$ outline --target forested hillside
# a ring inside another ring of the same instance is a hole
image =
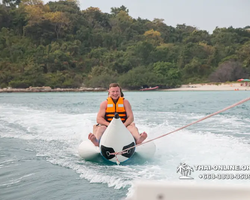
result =
[[[0,7],[0,87],[25,88],[31,86],[46,86],[68,88],[85,86],[96,87],[106,87],[112,82],[118,82],[124,87],[130,89],[137,89],[144,85],[154,86],[158,85],[164,88],[176,87],[186,83],[235,81],[240,78],[250,78],[250,27],[234,28],[216,28],[211,35],[206,30],[199,30],[195,27],[180,24],[175,27],[169,26],[161,19],[148,20],[139,18],[134,20],[129,14],[129,8],[122,6],[118,8],[111,8],[111,13],[104,13],[98,8],[91,7],[82,11],[74,0],[51,2],[45,4],[40,0],[4,0]]]

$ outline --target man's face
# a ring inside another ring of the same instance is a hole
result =
[[[121,96],[120,89],[118,86],[116,87],[111,87],[109,90],[109,95],[112,99],[116,100]]]

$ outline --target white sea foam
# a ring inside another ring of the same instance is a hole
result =
[[[27,174],[18,178],[12,179],[10,180],[6,183],[0,184],[0,187],[7,186],[7,187],[13,185],[15,185],[19,183],[26,178],[31,176],[35,174],[33,173],[29,174]]]
[[[38,110],[27,107],[17,107],[6,104],[0,107],[0,119],[2,122],[0,126],[5,130],[0,132],[1,137],[17,138],[31,141],[36,148],[37,156],[41,156],[51,163],[72,169],[78,173],[80,177],[85,179],[92,183],[103,183],[110,187],[117,189],[124,188],[129,188],[128,197],[133,191],[132,186],[134,180],[165,180],[174,181],[178,180],[179,175],[176,173],[176,169],[181,162],[185,162],[189,165],[216,164],[229,164],[242,165],[250,163],[250,150],[248,142],[245,138],[235,137],[231,134],[224,134],[229,132],[234,133],[247,134],[246,127],[249,127],[249,119],[240,119],[235,116],[218,115],[194,126],[178,131],[160,139],[155,140],[157,150],[154,158],[142,164],[136,164],[121,166],[108,165],[88,162],[79,159],[77,155],[77,148],[81,141],[87,139],[87,135],[92,131],[92,127],[95,123],[96,113],[74,114],[63,113],[52,110]],[[136,124],[140,131],[146,131],[150,139],[155,138],[181,127],[205,116],[201,114],[195,114],[171,112],[151,112],[149,117],[146,112],[135,112]],[[11,181],[6,184],[14,184],[26,177],[22,177]],[[227,180],[235,183],[238,180]],[[156,116],[152,121],[151,116]],[[197,179],[194,181],[203,181]]]

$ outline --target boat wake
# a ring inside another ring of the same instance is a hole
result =
[[[230,165],[245,165],[250,162],[249,134],[249,119],[242,119],[237,116],[218,115],[201,123],[154,141],[156,145],[156,152],[154,157],[150,160],[140,160],[140,162],[135,161],[119,166],[113,164],[109,164],[102,160],[95,162],[84,161],[78,157],[78,146],[83,140],[87,140],[87,136],[92,130],[92,126],[95,122],[96,113],[75,114],[63,113],[51,110],[43,110],[26,107],[17,107],[6,104],[0,106],[0,137],[5,138],[16,138],[28,142],[32,145],[37,157],[41,157],[51,163],[63,167],[71,169],[80,175],[79,177],[87,180],[91,183],[101,183],[116,189],[128,189],[128,197],[134,192],[133,184],[135,180],[179,181],[179,175],[176,170],[180,163],[184,162],[190,165],[200,165],[204,164],[217,165],[221,164]],[[149,139],[153,139],[176,129],[203,116],[196,114],[169,112],[151,112],[151,116],[157,116],[157,119],[152,120],[148,117],[147,112],[135,112],[136,124],[140,131],[147,131]],[[241,181],[233,180],[216,180],[217,182],[238,183]],[[205,181],[199,179],[197,173],[193,173],[194,178],[193,182],[198,182]]]

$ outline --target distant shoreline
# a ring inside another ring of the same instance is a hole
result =
[[[178,88],[166,89],[158,89],[153,91],[250,91],[250,82],[248,83],[230,83],[212,84],[208,83],[204,84],[194,84],[182,85],[182,86]],[[0,89],[0,93],[12,93],[37,92],[95,92],[106,91],[109,89],[103,88],[89,88],[85,87],[75,88],[57,88],[53,89],[47,86],[43,86],[45,87],[39,87],[19,88],[6,88]],[[125,91],[130,91],[130,90],[124,89],[122,90]],[[138,90],[131,90],[132,91],[140,91],[138,88]],[[149,92],[147,91],[141,91],[142,92]]]
[[[57,88],[53,89],[49,87],[30,87],[28,88],[6,88],[0,89],[0,93],[19,93],[32,92],[36,93],[41,92],[89,92],[87,91],[92,92],[107,91],[107,89],[103,88],[87,88],[83,87],[79,88]]]
[[[250,83],[247,82],[247,84],[245,83],[230,83],[212,84],[208,84],[210,83],[204,84],[194,84],[182,85],[180,88],[166,89],[168,91],[250,91]]]

